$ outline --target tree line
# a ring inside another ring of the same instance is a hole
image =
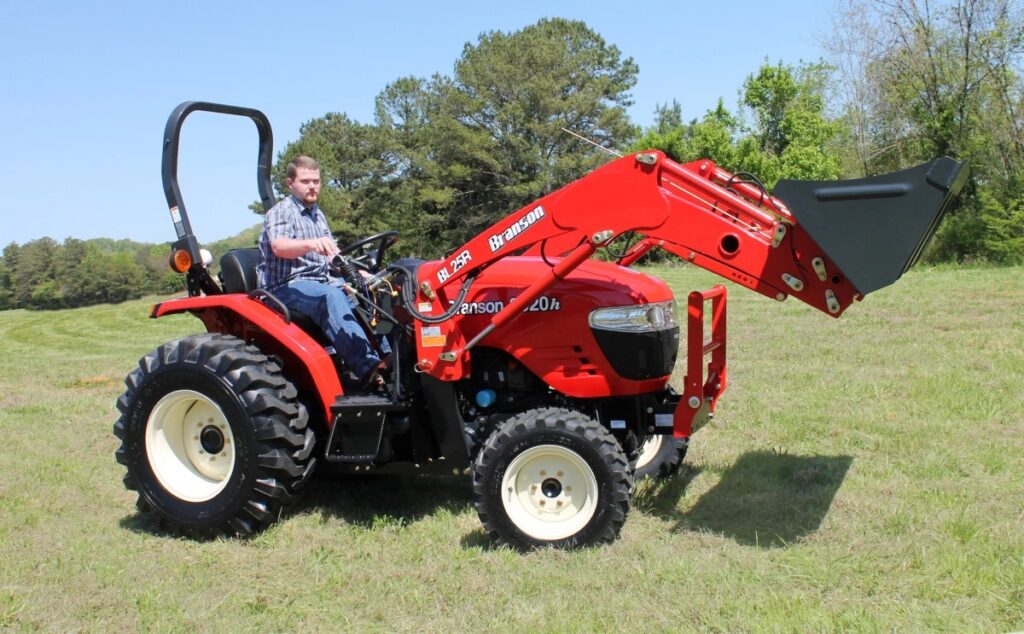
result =
[[[0,257],[0,310],[19,308],[34,309],[62,309],[104,303],[114,303],[141,297],[148,294],[168,294],[185,290],[184,277],[169,268],[170,243],[153,244],[124,240],[99,239],[85,240],[69,238],[60,243],[49,237],[31,241],[23,245],[12,243],[4,248]],[[259,225],[242,231],[236,236],[209,244],[209,251],[220,255],[233,248],[253,246],[259,234]]]
[[[957,212],[945,221],[924,258],[929,261],[979,261],[1011,264],[1024,262],[1024,84],[1020,70],[1024,42],[1024,19],[1012,0],[840,0],[834,30],[827,35],[828,61],[792,64],[765,60],[742,84],[735,107],[720,99],[714,110],[686,121],[677,102],[657,106],[652,125],[641,129],[627,115],[638,65],[581,21],[545,18],[516,32],[489,32],[466,44],[450,75],[397,78],[377,95],[373,123],[359,123],[343,113],[328,113],[302,125],[299,138],[281,150],[273,172],[278,191],[285,192],[284,166],[298,153],[319,159],[324,187],[320,202],[334,231],[350,239],[394,228],[403,233],[396,254],[434,258],[461,244],[497,220],[610,160],[602,147],[623,152],[657,147],[681,162],[708,157],[729,171],[754,173],[769,189],[781,178],[816,179],[852,178],[898,170],[946,154],[970,161],[972,173]],[[0,307],[58,308],[181,289],[181,279],[166,269],[167,245],[139,245],[126,249],[70,239],[59,245],[48,238],[6,248],[0,266]],[[586,142],[563,131],[569,129],[592,142]]]
[[[47,237],[20,245],[12,243],[4,248],[0,262],[0,309],[18,308],[53,309],[119,301],[139,297],[146,292],[166,292],[176,290],[182,286],[178,275],[171,276],[166,264],[167,250],[128,241],[95,240],[85,241],[68,237],[62,244]]]
[[[854,178],[902,169],[946,154],[969,161],[972,175],[956,213],[947,218],[925,256],[925,261],[976,261],[1010,264],[1024,262],[1024,90],[1020,70],[1024,40],[1024,24],[1019,7],[1009,0],[840,0],[833,32],[826,37],[832,60],[797,64],[764,62],[741,85],[737,106],[729,108],[724,99],[703,116],[685,121],[678,103],[659,105],[652,126],[640,130],[626,115],[638,65],[582,22],[548,18],[514,33],[490,32],[465,45],[451,75],[399,78],[378,94],[373,124],[356,123],[343,113],[329,113],[302,126],[300,138],[283,149],[275,171],[277,187],[284,188],[284,165],[299,152],[321,159],[325,187],[322,204],[335,228],[354,236],[394,228],[404,233],[400,248],[406,253],[434,258],[466,241],[493,222],[608,160],[607,153],[562,131],[567,128],[606,148],[624,151],[658,148],[680,162],[708,157],[732,172],[750,172],[771,188],[779,178],[814,179]]]

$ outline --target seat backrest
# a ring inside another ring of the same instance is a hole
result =
[[[258,288],[257,268],[260,258],[259,249],[254,247],[231,250],[223,255],[220,261],[221,269],[220,275],[223,288],[226,293],[248,293]]]

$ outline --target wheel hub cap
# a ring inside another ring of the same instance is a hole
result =
[[[559,481],[552,478],[549,478],[542,483],[541,488],[542,493],[548,498],[555,498],[559,497],[563,489],[562,485]]]
[[[212,499],[226,487],[235,463],[235,441],[228,420],[219,406],[206,395],[192,390],[178,390],[165,395],[153,408],[147,421],[145,440],[147,457],[154,476],[167,491],[180,499],[191,502],[202,502]]]
[[[594,515],[597,507],[598,489],[593,470],[577,452],[559,445],[540,445],[526,450],[517,456],[505,471],[502,482],[502,502],[507,515],[519,529],[535,539],[556,540],[570,537],[584,528]]]
[[[204,451],[210,454],[216,454],[221,452],[224,446],[224,434],[215,426],[209,425],[202,430],[200,437],[200,444]]]

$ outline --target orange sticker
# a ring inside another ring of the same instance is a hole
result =
[[[424,326],[421,331],[421,345],[424,347],[443,347],[446,342],[446,335],[441,332],[441,328],[438,326]]]

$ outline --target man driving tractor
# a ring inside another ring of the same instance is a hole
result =
[[[288,308],[310,316],[322,330],[363,388],[375,387],[381,382],[380,371],[385,368],[390,350],[387,340],[380,336],[377,350],[367,337],[352,311],[352,306],[340,286],[344,281],[329,275],[329,263],[340,252],[318,203],[321,186],[319,162],[307,156],[297,156],[286,167],[286,183],[291,193],[266,213],[260,240],[259,287],[275,294]]]

